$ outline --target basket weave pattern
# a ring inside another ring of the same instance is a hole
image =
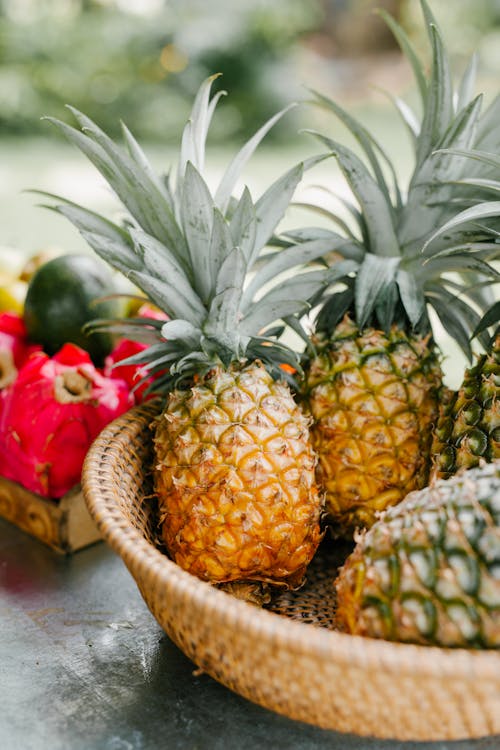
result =
[[[455,739],[500,734],[500,653],[444,649],[398,644],[347,635],[335,631],[333,579],[338,561],[325,547],[312,564],[306,585],[298,591],[279,594],[266,611],[239,600],[184,572],[166,556],[158,537],[156,511],[149,473],[152,455],[150,424],[159,407],[153,403],[132,410],[106,427],[89,451],[83,471],[83,487],[88,507],[104,538],[125,562],[152,614],[176,645],[203,670],[244,697],[288,717],[338,731],[385,738],[428,740]]]

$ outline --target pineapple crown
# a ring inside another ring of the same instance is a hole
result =
[[[342,232],[312,228],[300,233],[301,240],[330,236],[333,245],[344,258],[337,264],[342,284],[325,293],[315,325],[317,330],[329,335],[346,312],[353,314],[359,327],[377,324],[387,331],[393,323],[424,333],[431,329],[427,306],[432,307],[440,320],[470,359],[472,353],[470,340],[475,334],[486,347],[489,335],[481,325],[481,317],[495,299],[492,285],[499,282],[499,273],[490,262],[500,256],[500,202],[490,200],[493,193],[500,191],[500,184],[497,180],[500,158],[492,153],[500,148],[500,94],[482,114],[482,95],[473,96],[477,64],[476,55],[472,59],[455,91],[453,87],[448,56],[435,19],[426,0],[420,1],[432,51],[432,62],[428,76],[405,31],[389,14],[381,12],[412,67],[422,104],[420,119],[402,99],[390,96],[410,135],[414,153],[414,166],[406,192],[399,187],[395,167],[386,151],[367,129],[337,103],[313,90],[314,103],[334,113],[348,129],[360,146],[361,156],[342,144],[314,131],[310,131],[331,150],[359,206],[341,199],[353,222],[322,207],[307,205],[327,216]],[[340,247],[340,236],[344,236],[346,244]],[[289,239],[297,240],[299,236],[290,234]]]
[[[309,266],[332,246],[329,238],[293,243],[283,250],[261,254],[281,220],[304,171],[326,156],[322,155],[296,165],[279,178],[254,202],[247,186],[238,198],[232,196],[244,166],[266,133],[293,105],[288,106],[266,122],[233,158],[213,194],[205,178],[205,149],[208,130],[217,103],[224,92],[220,91],[210,98],[214,75],[203,82],[195,98],[190,117],[184,129],[175,178],[158,176],[130,131],[123,125],[124,148],[114,143],[92,120],[71,107],[80,130],[53,118],[46,118],[83,152],[105,178],[129,214],[127,220],[121,225],[70,201],[45,193],[59,204],[49,206],[69,219],[96,253],[133,282],[148,298],[171,318],[167,323],[147,318],[94,321],[92,330],[107,329],[149,345],[146,351],[127,359],[126,363],[143,365],[148,374],[163,372],[154,387],[167,389],[208,371],[217,365],[258,359],[266,365],[274,376],[289,377],[279,365],[299,366],[297,354],[277,340],[283,328],[275,323],[307,309],[308,299],[328,284],[328,268]]]

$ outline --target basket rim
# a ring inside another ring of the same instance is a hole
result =
[[[87,453],[82,473],[82,487],[87,506],[105,541],[121,557],[134,578],[143,570],[154,566],[159,583],[180,591],[198,608],[224,622],[228,627],[243,628],[253,637],[279,639],[280,646],[295,652],[330,658],[334,655],[337,662],[364,670],[374,666],[399,675],[418,672],[422,677],[447,676],[469,680],[480,679],[497,679],[500,669],[500,652],[493,649],[481,650],[458,648],[447,648],[394,642],[339,632],[308,623],[302,623],[242,601],[183,570],[140,534],[114,505],[111,491],[105,488],[102,477],[110,473],[112,464],[110,446],[121,440],[123,447],[130,446],[129,434],[140,419],[153,418],[159,412],[157,400],[133,408],[107,425],[95,440]]]

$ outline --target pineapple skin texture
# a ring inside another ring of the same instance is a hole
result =
[[[490,462],[500,458],[500,334],[495,340],[491,351],[480,356],[474,366],[466,370],[462,384],[457,392],[452,393],[442,408],[435,432],[432,450],[433,458],[432,479],[447,478],[454,474],[460,469],[466,469],[478,466],[481,460]]]
[[[425,645],[472,648],[500,648],[500,461],[463,472],[449,480],[442,480],[421,491],[413,492],[397,507],[389,509],[371,529],[361,535],[354,550],[341,569],[335,583],[337,594],[337,622],[340,628],[352,634]]]
[[[318,354],[306,366],[303,392],[306,405],[313,418],[311,433],[314,449],[318,456],[317,474],[318,484],[325,491],[327,516],[335,534],[351,537],[356,528],[369,528],[379,512],[400,502],[408,492],[426,486],[429,477],[432,430],[437,420],[442,378],[440,365],[429,339],[407,334],[394,325],[388,334],[373,328],[360,331],[348,316],[336,328],[330,339],[318,337],[315,342]]]
[[[315,458],[309,438],[308,420],[295,402],[287,385],[273,380],[262,366],[255,364],[241,370],[216,368],[190,390],[173,390],[162,414],[157,420],[154,440],[156,459],[154,474],[163,537],[170,555],[179,566],[202,579],[214,583],[237,581],[259,581],[291,587],[299,586],[321,539],[319,522],[322,506],[315,479]]]

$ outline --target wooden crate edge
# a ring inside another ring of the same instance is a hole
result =
[[[0,516],[61,554],[70,554],[101,540],[101,536],[87,509],[80,485],[76,486],[59,500],[43,497],[29,491],[20,485],[0,476]]]

